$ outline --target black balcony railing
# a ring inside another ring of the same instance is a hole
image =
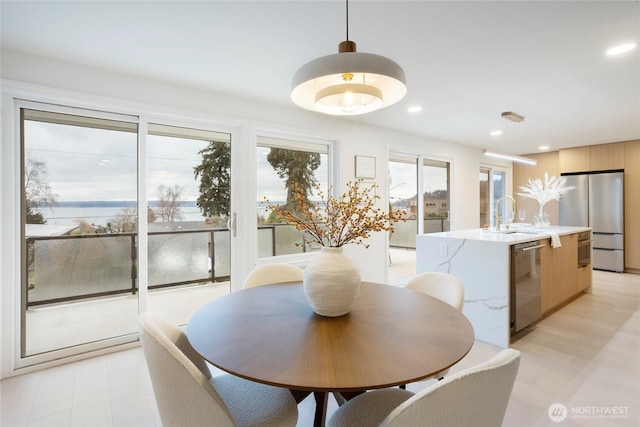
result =
[[[129,293],[135,294],[138,290],[138,242],[137,233],[119,233],[115,234],[90,234],[32,237],[26,238],[27,261],[26,266],[27,288],[26,307]],[[230,236],[228,228],[178,229],[180,223],[171,224],[172,229],[148,232],[148,289],[154,289],[198,283],[221,282],[230,280]],[[304,242],[304,235],[287,224],[261,224],[258,228],[258,251],[260,257],[266,257],[305,252],[308,246],[294,244]]]
[[[26,238],[27,307],[126,293],[136,293],[138,289],[138,241],[136,232],[113,234],[92,234],[32,237]],[[149,232],[148,282],[151,289],[205,282],[219,282],[229,280],[229,230],[225,228],[209,228],[194,230],[174,230]],[[224,251],[216,250],[216,246],[225,247]]]
[[[129,293],[134,294],[138,291],[138,233],[120,233],[116,234],[90,234],[32,237],[26,237],[26,297],[24,301],[28,307]],[[197,229],[173,229],[148,232],[148,289],[154,289],[198,283],[221,282],[230,280],[230,233],[226,227]],[[319,249],[304,244],[304,235],[288,224],[261,224],[258,228],[258,257],[267,257],[306,252]],[[399,223],[391,237],[391,247],[415,247],[415,221],[407,221],[407,223]],[[444,231],[448,222],[438,220],[425,220],[425,231]]]

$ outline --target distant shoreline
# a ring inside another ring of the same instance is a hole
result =
[[[71,201],[55,202],[54,208],[122,208],[126,207],[137,208],[137,201],[133,200],[121,200],[119,201]],[[180,201],[176,203],[181,207],[197,207],[196,201]],[[157,207],[160,205],[160,201],[154,200],[148,203],[148,207]],[[258,206],[267,205],[267,204],[261,201],[257,201]],[[271,204],[284,204],[284,201],[277,201],[275,202],[271,202]]]
[[[72,201],[56,202],[54,207],[65,208],[103,208],[126,207],[137,208],[137,201],[133,200],[120,201]],[[182,207],[193,207],[197,206],[195,201],[179,201],[178,204]],[[160,201],[155,200],[153,201],[149,201],[149,207],[159,207]]]

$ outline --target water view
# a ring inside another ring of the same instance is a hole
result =
[[[136,201],[84,201],[80,202],[57,202],[55,207],[42,209],[42,213],[48,225],[67,226],[76,226],[80,220],[91,225],[104,226],[126,210],[136,209]],[[183,221],[204,221],[204,218],[195,202],[184,201],[180,203],[180,209],[183,216]],[[152,209],[158,205],[155,201],[149,204]]]

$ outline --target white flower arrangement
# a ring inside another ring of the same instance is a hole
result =
[[[544,183],[538,178],[534,179],[528,178],[528,185],[519,186],[522,193],[516,193],[523,198],[529,198],[538,201],[540,208],[540,214],[542,214],[544,205],[551,200],[559,200],[562,195],[575,188],[572,186],[566,186],[566,179],[562,177],[557,177],[553,176],[549,177],[545,171],[544,178]]]

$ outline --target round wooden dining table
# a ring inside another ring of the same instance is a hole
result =
[[[474,331],[469,321],[460,311],[437,299],[411,290],[389,285],[363,282],[353,307],[348,314],[338,317],[325,317],[315,314],[307,302],[302,283],[272,284],[238,291],[212,301],[197,311],[189,322],[187,333],[190,343],[201,356],[215,366],[227,372],[253,381],[296,390],[313,391],[316,398],[315,425],[324,425],[328,392],[357,392],[400,385],[424,379],[457,363],[469,352],[474,342]]]

